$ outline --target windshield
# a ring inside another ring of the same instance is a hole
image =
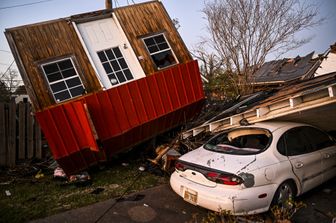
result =
[[[256,128],[239,128],[218,135],[209,140],[204,146],[205,149],[214,151],[228,154],[247,155],[255,154],[261,152],[267,148],[271,141],[271,134],[268,130],[264,129]]]

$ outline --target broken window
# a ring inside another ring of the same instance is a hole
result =
[[[134,78],[122,54],[118,46],[110,49],[104,50],[97,52],[99,58],[110,81],[112,85],[116,85],[134,79]]]
[[[149,37],[143,39],[144,42],[150,55],[158,69],[160,69],[173,65],[177,63],[176,59],[164,35],[162,34],[161,34]]]
[[[74,66],[73,62],[71,58],[64,59],[41,65],[44,73],[48,82],[49,86],[56,101],[58,102],[73,98],[81,95],[86,91],[79,76]]]
[[[239,128],[231,131],[220,134],[209,140],[205,145],[205,149],[228,154],[242,155],[246,155],[255,154],[260,152],[266,149],[271,142],[271,133],[264,129],[251,128],[247,129],[239,129]]]

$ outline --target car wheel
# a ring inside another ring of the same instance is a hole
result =
[[[279,186],[275,194],[272,202],[272,206],[276,206],[275,205],[281,208],[291,208],[293,204],[292,203],[293,199],[295,195],[295,188],[291,182],[287,181],[286,181]]]

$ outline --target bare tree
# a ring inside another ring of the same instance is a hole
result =
[[[9,67],[5,72],[1,73],[0,74],[0,101],[4,101],[7,102],[10,100],[16,89],[20,84],[21,80],[20,81],[18,71]]]
[[[310,41],[311,37],[299,38],[294,34],[321,23],[323,19],[317,19],[318,12],[315,6],[304,1],[292,0],[214,0],[205,2],[203,11],[208,21],[208,29],[210,36],[207,42],[217,57],[221,58],[221,63],[227,74],[231,75],[229,78],[234,86],[237,94],[244,94],[249,93],[252,89],[250,84],[253,80],[253,75],[256,71],[265,61],[266,56],[272,53],[276,53],[279,56],[285,52],[295,49]],[[196,54],[201,57],[204,52],[196,52]],[[212,61],[212,55],[205,60]]]

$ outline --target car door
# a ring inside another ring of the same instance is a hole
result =
[[[321,155],[322,161],[322,181],[324,182],[336,176],[336,143],[329,135],[322,131],[318,129],[311,127],[307,127],[309,128],[306,128],[304,133],[312,146],[313,151],[319,151]]]
[[[321,183],[322,179],[322,168],[321,155],[320,151],[313,151],[310,143],[307,139],[305,133],[306,126],[298,127],[288,130],[284,135],[285,146],[286,154],[292,166],[292,170],[299,180],[301,185],[302,192],[305,192],[315,187]]]

